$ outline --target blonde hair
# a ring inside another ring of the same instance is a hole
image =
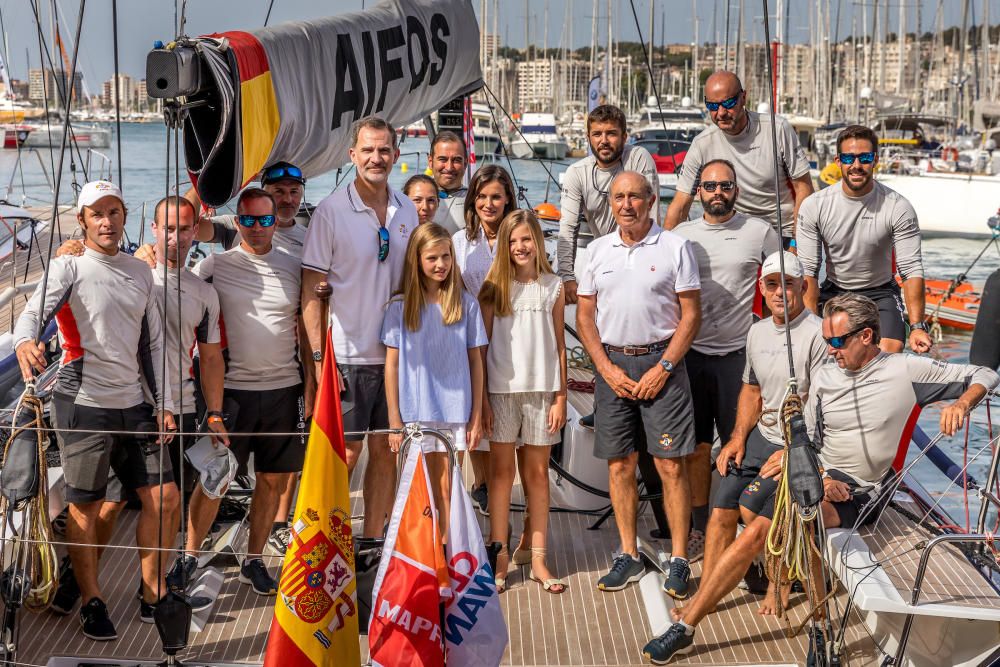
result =
[[[440,243],[447,243],[453,262],[451,269],[441,288],[441,296],[440,303],[444,325],[450,325],[459,322],[463,316],[462,297],[463,285],[451,238],[446,229],[435,223],[425,223],[417,227],[411,235],[406,250],[402,278],[400,288],[396,293],[396,298],[402,298],[404,325],[412,332],[420,329],[422,311],[426,304],[424,293],[427,278],[421,270],[421,256],[427,248]]]
[[[553,273],[545,252],[543,233],[536,216],[531,210],[517,209],[508,214],[500,223],[496,244],[496,255],[483,284],[479,296],[480,302],[492,306],[496,316],[501,317],[512,315],[513,311],[511,301],[511,285],[515,275],[515,269],[510,250],[510,241],[513,231],[522,224],[527,224],[535,245],[535,268],[539,276]]]

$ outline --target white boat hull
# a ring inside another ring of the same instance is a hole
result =
[[[987,238],[991,236],[991,231],[987,224],[987,218],[996,215],[1000,205],[1000,176],[988,176],[948,173],[931,173],[918,175],[902,175],[886,174],[877,176],[880,182],[904,196],[913,206],[917,213],[923,237],[976,238]]]

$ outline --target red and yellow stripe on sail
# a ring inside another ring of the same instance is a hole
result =
[[[361,664],[353,542],[350,519],[350,498],[342,415],[333,348],[328,336],[313,418],[294,517],[291,542],[286,553],[263,667],[340,666]]]
[[[240,84],[240,107],[242,130],[242,182],[244,186],[256,177],[257,173],[265,166],[274,145],[280,125],[280,116],[267,55],[260,41],[250,33],[239,31],[232,31],[213,36],[227,38],[237,61]]]

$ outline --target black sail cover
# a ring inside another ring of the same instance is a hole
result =
[[[197,38],[203,88],[187,101],[208,103],[191,107],[184,123],[184,150],[186,165],[204,203],[217,207],[227,202],[267,164],[281,160],[300,166],[306,176],[316,176],[347,164],[352,122],[367,115],[378,115],[397,127],[416,121],[459,95],[468,94],[482,86],[479,52],[480,32],[470,0],[385,0],[368,10],[315,20],[291,22],[250,32],[232,31]]]

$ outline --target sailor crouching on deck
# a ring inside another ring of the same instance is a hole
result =
[[[875,521],[878,509],[867,506],[896,460],[904,456],[910,435],[908,425],[915,412],[934,401],[958,399],[941,410],[940,429],[950,436],[960,429],[969,410],[1000,382],[996,372],[979,366],[948,363],[914,355],[888,354],[879,349],[880,322],[878,305],[867,297],[848,293],[832,298],[824,307],[823,332],[828,354],[837,362],[824,364],[811,377],[811,392],[817,418],[817,435],[821,440],[820,462],[824,470],[823,522],[827,528],[851,528]],[[699,594],[679,614],[680,620],[644,647],[644,652],[654,663],[663,664],[675,655],[692,651],[695,627],[737,583],[756,554],[763,549],[772,520],[763,513],[750,521],[746,528],[720,556],[709,579],[703,579]],[[761,467],[758,480],[776,479],[781,474],[781,452]],[[823,650],[822,633],[814,632],[809,652]]]
[[[595,456],[609,461],[609,489],[622,547],[609,572],[596,583],[600,590],[617,591],[640,579],[645,569],[637,553],[636,531],[638,450],[646,447],[655,459],[655,466],[663,484],[663,500],[673,544],[670,574],[665,586],[674,597],[686,598],[689,574],[686,549],[690,516],[690,493],[685,460],[695,447],[691,394],[683,358],[700,326],[699,273],[691,243],[679,235],[661,229],[649,216],[656,197],[647,180],[639,173],[625,171],[612,180],[609,199],[618,230],[594,241],[590,246],[590,258],[578,288],[577,324],[580,338],[597,369],[595,396]]]
[[[168,590],[159,574],[166,571],[165,554],[150,549],[172,545],[179,496],[168,457],[161,457],[160,448],[176,429],[170,392],[162,395],[162,413],[146,403],[141,379],[145,378],[159,404],[165,383],[161,375],[164,359],[163,332],[150,267],[119,250],[127,212],[120,189],[108,181],[86,183],[78,198],[78,220],[85,234],[85,251],[80,258],[55,258],[50,264],[47,283],[41,282],[14,326],[15,351],[25,379],[44,369],[43,348],[35,336],[55,316],[63,350],[51,408],[66,484],[64,495],[69,504],[66,534],[70,558],[85,603],[80,611],[83,634],[100,642],[118,638],[98,583],[98,519],[112,469],[125,487],[137,494],[142,506],[136,530],[143,584],[142,604],[151,605]],[[149,436],[115,435],[110,431],[149,432]],[[155,435],[156,431],[167,432],[161,439]]]
[[[242,240],[238,246],[222,254],[211,255],[195,266],[194,274],[212,283],[218,296],[228,344],[229,364],[225,375],[223,408],[230,420],[230,429],[235,435],[231,436],[231,449],[241,467],[246,467],[251,451],[254,455],[255,484],[249,515],[250,530],[246,557],[241,566],[239,581],[250,585],[258,595],[274,595],[278,586],[266,569],[261,555],[279,508],[280,496],[294,474],[302,471],[306,443],[301,433],[303,422],[303,387],[297,347],[297,328],[301,279],[300,260],[272,245],[277,220],[275,200],[267,191],[249,187],[240,194],[236,212]],[[188,554],[195,553],[210,529],[220,501],[206,497],[199,485],[192,503],[192,526],[186,547]]]

